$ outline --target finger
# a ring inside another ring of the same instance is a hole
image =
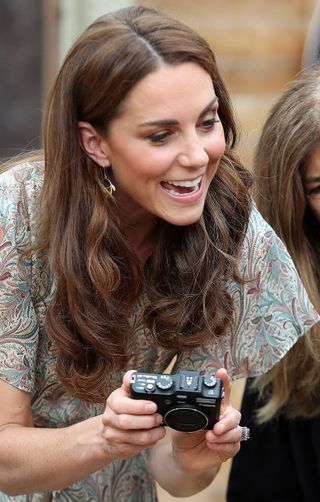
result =
[[[107,428],[104,433],[104,437],[109,445],[131,445],[131,447],[137,446],[138,447],[149,447],[157,443],[157,442],[165,437],[166,432],[164,427],[158,427],[153,429],[145,430],[129,431],[125,431],[113,428]]]
[[[150,429],[155,428],[159,426],[163,423],[163,419],[160,414],[144,415],[122,414],[118,415],[114,413],[106,413],[103,418],[103,422],[105,426],[109,426],[114,427],[118,429],[125,430],[139,430]]]
[[[123,377],[122,387],[129,396],[130,394],[130,384],[131,378],[134,373],[136,373],[136,370],[130,370],[126,372]]]
[[[114,413],[118,414],[147,415],[156,413],[157,409],[157,405],[153,401],[136,399],[131,398],[124,394],[123,389],[118,389],[112,393],[107,400],[107,406],[111,408]]]
[[[231,393],[231,380],[228,373],[224,368],[220,368],[216,373],[216,377],[220,378],[222,380],[223,388],[223,398],[221,402],[220,411],[220,415],[219,419],[221,419],[224,415],[226,408],[230,405]]]
[[[220,444],[224,443],[233,442],[240,442],[241,436],[242,431],[240,426],[236,424],[233,420],[231,426],[227,426],[229,425],[224,423],[222,428],[220,423],[219,427],[212,429],[214,430],[207,431],[206,436],[206,440],[211,443],[220,443]],[[220,430],[224,430],[223,434]]]
[[[226,369],[222,368],[221,368],[219,369],[218,369],[215,376],[221,379],[223,384],[224,394],[223,402],[225,407],[229,405],[230,404],[231,388],[231,380],[228,373]]]
[[[220,419],[214,426],[212,431],[208,431],[217,436],[221,436],[224,435],[230,431],[236,430],[239,431],[239,425],[241,417],[241,413],[237,410],[232,407],[233,406],[228,406],[224,414]]]
[[[125,413],[119,414],[115,413],[111,408],[107,408],[105,412],[102,416],[102,422],[105,427],[109,427],[123,431],[146,430],[155,428],[160,426],[163,422],[162,416],[157,413],[153,413],[152,415],[136,415]]]
[[[151,414],[157,412],[157,405],[153,401],[147,400],[135,400],[130,397],[130,383],[132,375],[137,371],[134,370],[130,370],[125,373],[123,377],[123,381],[121,387],[117,389],[111,393],[107,400],[107,406],[109,406],[117,413],[131,413],[140,415],[141,414]]]
[[[130,402],[137,402],[141,404],[135,405],[135,409],[140,409],[140,406],[142,406],[144,410],[143,412],[146,413],[152,413],[156,412],[157,408],[157,405],[153,401],[140,399],[138,400],[133,400],[130,396],[130,385],[131,379],[133,374],[136,373],[136,370],[129,370],[124,374],[122,386],[121,388],[125,391],[126,395],[130,397]]]

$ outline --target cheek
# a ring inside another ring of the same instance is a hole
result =
[[[226,145],[225,138],[223,133],[221,133],[215,140],[215,141],[211,143],[208,147],[207,151],[212,161],[219,161],[224,153],[225,151]]]
[[[221,136],[214,141],[206,151],[209,156],[210,160],[210,165],[209,169],[210,175],[209,175],[211,179],[215,176],[217,170],[222,156],[224,155],[226,145],[224,136],[222,133]]]

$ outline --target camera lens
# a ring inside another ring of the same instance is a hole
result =
[[[208,424],[208,418],[206,414],[194,406],[186,404],[175,405],[167,410],[164,416],[164,423],[171,428],[179,431],[186,432],[194,432],[199,431],[206,428]]]

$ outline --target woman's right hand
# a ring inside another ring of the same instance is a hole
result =
[[[111,393],[107,401],[104,413],[65,427],[57,428],[32,427],[31,395],[12,386],[0,379],[0,491],[12,496],[35,492],[44,492],[63,489],[68,486],[83,479],[117,459],[129,458],[154,444],[165,435],[164,427],[159,426],[163,419],[156,412],[156,404],[149,401],[132,399],[129,395],[129,383],[132,372],[127,372],[124,377],[122,386]]]
[[[102,421],[101,433],[103,437],[105,450],[108,458],[112,457],[114,459],[125,458],[129,458],[137,454],[146,448],[150,448],[165,436],[165,428],[160,426],[163,420],[161,415],[157,413],[157,407],[154,402],[146,400],[138,400],[130,398],[129,388],[130,380],[134,371],[129,371],[124,375],[122,386],[111,393],[106,402],[106,409],[101,417]]]

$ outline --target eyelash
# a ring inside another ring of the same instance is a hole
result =
[[[213,118],[204,120],[202,123],[202,124],[205,128],[206,129],[211,129],[213,128],[215,123],[219,122],[219,120],[214,117]],[[206,126],[204,125],[207,124]]]
[[[149,141],[152,143],[165,143],[166,141],[172,133],[168,131],[165,131],[157,133],[148,136]]]
[[[147,138],[151,143],[155,143],[162,144],[166,142],[169,137],[173,134],[171,131],[162,131],[151,135]],[[213,118],[203,120],[201,126],[206,130],[204,131],[209,131],[213,129],[214,128],[214,124],[220,122],[216,117],[215,115]]]
[[[320,190],[320,185],[312,189],[307,192],[306,193],[307,196],[311,196],[315,194],[319,194]]]

